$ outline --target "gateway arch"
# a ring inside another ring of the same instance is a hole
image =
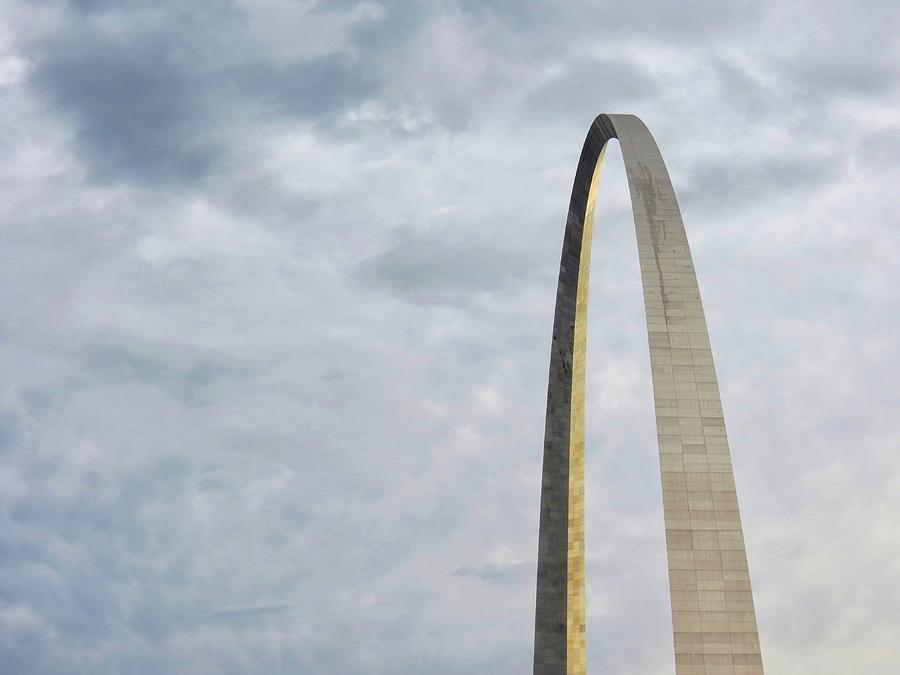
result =
[[[732,468],[706,322],[684,227],[670,178],[654,139],[642,121],[633,115],[599,115],[590,127],[578,164],[566,222],[555,307],[544,440],[533,672],[537,675],[584,675],[586,668],[585,640],[584,513],[584,399],[587,295],[592,231],[597,184],[606,145],[611,138],[619,139],[628,181],[636,230],[648,332],[660,462],[676,668],[676,675],[763,675],[758,634]]]

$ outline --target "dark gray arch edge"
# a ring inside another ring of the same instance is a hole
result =
[[[617,138],[614,126],[606,114],[601,114],[594,121],[586,137],[578,164],[570,199],[561,255],[553,327],[545,426],[540,514],[534,656],[534,675],[566,674],[567,652],[567,634],[569,458],[573,355],[578,281],[586,210],[594,169],[609,139]]]
[[[730,460],[706,325],[680,212],[663,160],[646,126],[636,116],[600,114],[591,125],[580,156],[570,200],[561,257],[552,338],[544,442],[537,577],[534,659],[535,675],[584,673],[583,620],[581,626],[581,652],[571,664],[572,643],[567,622],[569,543],[569,482],[573,360],[578,286],[586,213],[596,166],[609,139],[619,138],[626,167],[641,260],[659,438],[677,673],[763,673],[758,636]],[[707,491],[717,523],[711,528],[695,522],[687,501],[688,487]],[[677,358],[686,358],[693,384],[676,381]],[[710,610],[701,602],[712,594],[723,604]],[[693,314],[676,311],[668,308],[680,305],[698,308]],[[675,435],[665,435],[662,423],[669,424],[675,423]],[[719,571],[702,572],[703,565],[717,565]]]

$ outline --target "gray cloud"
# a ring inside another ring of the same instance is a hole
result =
[[[476,566],[462,566],[453,571],[451,575],[466,578],[471,578],[492,584],[526,583],[530,582],[530,576],[534,571],[536,567],[535,563],[514,562],[510,563],[491,564]]]
[[[873,63],[866,59],[861,59],[856,62],[831,58],[827,60],[814,60],[798,59],[791,64],[791,77],[795,84],[817,98],[832,98],[838,96],[875,94],[885,93],[895,87],[900,78],[900,74],[888,63]]]
[[[817,156],[802,156],[797,153],[787,154],[780,157],[754,157],[749,161],[736,158],[699,160],[689,175],[683,194],[682,201],[691,207],[695,205],[714,209],[734,208],[741,204],[769,204],[776,200],[793,199],[829,185],[842,175],[843,156],[830,153]]]
[[[272,603],[257,606],[243,607],[234,607],[218,610],[205,617],[204,621],[210,622],[225,621],[240,621],[268,615],[283,613],[292,609],[291,605]]]
[[[377,82],[374,73],[366,69],[366,65],[345,55],[331,55],[306,62],[296,62],[282,66],[264,62],[240,66],[229,72],[220,74],[237,90],[239,96],[255,103],[271,114],[301,119],[309,118],[333,124],[334,117],[348,108],[363,101],[369,95],[376,91]]]
[[[141,36],[137,39],[109,35],[93,30],[85,30],[52,42],[44,47],[34,74],[35,85],[60,109],[74,118],[76,143],[94,176],[104,182],[129,178],[145,182],[173,185],[196,180],[210,171],[223,148],[211,138],[208,113],[209,105],[178,61],[191,55],[179,52],[162,34]]]
[[[375,92],[377,81],[376,64],[353,58],[347,52],[293,59],[285,63],[271,59],[247,42],[240,10],[213,1],[182,11],[167,11],[164,6],[88,4],[82,8],[99,11],[99,18],[71,19],[66,27],[48,34],[31,47],[35,64],[30,80],[35,88],[73,127],[75,146],[93,179],[103,182],[133,181],[142,184],[176,187],[202,180],[229,160],[225,137],[256,121],[285,118],[316,123],[327,129],[336,126],[335,117]],[[246,46],[247,51],[235,58],[228,51],[236,45]],[[111,12],[120,25],[114,29],[103,19]]]
[[[585,58],[544,82],[528,95],[525,105],[528,111],[542,119],[553,116],[557,117],[574,115],[583,118],[583,111],[596,109],[605,101],[614,100],[621,101],[621,105],[637,105],[655,95],[658,88],[656,82],[641,68],[632,62],[609,60],[597,60]],[[592,86],[584,86],[588,81]]]
[[[0,44],[0,183],[0,372],[0,672],[54,673],[522,673],[530,668],[541,443],[554,286],[568,193],[586,125],[600,110],[636,111],[656,134],[679,193],[704,294],[732,443],[768,672],[892,675],[896,665],[899,485],[896,369],[898,225],[895,206],[897,10],[891,3],[648,2],[622,3],[189,2],[7,2]],[[591,291],[588,391],[588,658],[591,671],[643,674],[673,671],[655,442],[639,275],[623,170],[612,146],[598,203]]]
[[[386,292],[400,299],[417,304],[439,304],[464,305],[472,302],[478,295],[510,289],[510,285],[528,275],[523,270],[513,251],[505,251],[492,244],[464,232],[446,228],[418,232],[408,228],[397,229],[393,234],[387,249],[359,263],[354,272],[357,282],[367,288]]]
[[[888,128],[870,134],[861,139],[859,150],[860,157],[866,162],[877,168],[896,169],[900,163],[900,128]]]

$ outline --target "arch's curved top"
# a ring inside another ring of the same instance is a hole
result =
[[[590,127],[577,167],[564,235],[553,329],[545,429],[537,583],[534,664],[535,675],[579,675],[585,673],[584,540],[584,391],[587,297],[594,201],[606,143],[612,138],[619,139],[629,185],[640,260],[657,425],[677,675],[763,675],[755,614],[728,444],[708,333],[689,247],[674,190],[657,145],[643,121],[632,115],[600,114]]]

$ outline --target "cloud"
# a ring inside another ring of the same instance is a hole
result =
[[[395,230],[387,249],[362,261],[355,267],[354,274],[359,284],[368,289],[380,290],[403,300],[417,304],[444,304],[457,305],[470,303],[480,294],[505,290],[526,272],[512,262],[509,253],[485,241],[470,238],[449,228],[418,232],[408,228]]]
[[[871,133],[861,140],[859,154],[862,160],[870,164],[875,168],[879,168],[891,170],[897,167],[897,158],[900,151],[900,128],[888,128]]]
[[[74,145],[93,180],[105,183],[127,181],[170,188],[191,185],[220,170],[230,158],[224,138],[255,122],[286,118],[333,127],[340,114],[364,101],[377,84],[377,70],[346,52],[296,57],[287,61],[273,59],[248,38],[240,10],[206,2],[180,13],[165,6],[114,6],[90,2],[83,9],[101,12],[84,18],[66,17],[63,26],[42,36],[30,48],[33,63],[30,84],[72,127]],[[226,51],[238,44],[247,51],[235,59]],[[118,21],[105,19],[111,13]]]
[[[836,152],[805,156],[793,153],[770,157],[758,155],[745,162],[739,158],[717,159],[706,158],[698,161],[687,179],[686,189],[681,191],[683,203],[691,207],[698,206],[717,209],[735,208],[743,204],[768,205],[779,199],[786,200],[826,187],[839,178],[842,172],[842,156]]]
[[[543,119],[565,115],[578,115],[583,117],[583,111],[596,109],[605,101],[613,100],[621,101],[620,105],[639,105],[643,101],[653,97],[657,91],[657,83],[638,65],[630,61],[600,60],[589,58],[576,59],[574,64],[553,75],[528,95],[525,105],[527,110]],[[582,86],[590,81],[591,87]]]
[[[678,191],[701,283],[730,434],[768,671],[891,674],[895,670],[900,551],[896,414],[898,355],[896,160],[898,116],[896,9],[891,3],[647,2],[629,3],[203,1],[190,3],[49,1],[4,3],[0,48],[0,184],[0,565],[0,671],[15,673],[522,673],[530,668],[546,371],[557,268],[571,181],[587,125],[601,110],[639,113],[655,134]],[[638,263],[623,169],[612,145],[599,196],[589,315],[587,463],[588,669],[639,675],[673,670],[659,487]]]
[[[318,120],[329,127],[340,113],[364,101],[377,87],[374,73],[367,70],[364,64],[344,54],[321,57],[305,62],[295,62],[281,66],[263,62],[243,65],[221,75],[238,91],[240,96],[251,100],[271,114],[290,118]]]
[[[204,618],[206,622],[252,620],[257,617],[286,612],[292,609],[291,605],[274,603],[247,607],[231,607],[215,611]]]
[[[513,562],[492,564],[477,566],[462,566],[452,572],[453,576],[476,579],[489,584],[497,584],[520,583],[533,572],[535,567],[535,563]]]
[[[93,177],[105,181],[127,178],[170,185],[196,181],[210,171],[222,150],[209,133],[208,104],[195,90],[196,85],[178,62],[189,54],[180,54],[162,33],[138,36],[117,36],[94,30],[78,31],[45,45],[34,69],[33,82],[55,106],[74,117],[76,145],[85,159]]]

